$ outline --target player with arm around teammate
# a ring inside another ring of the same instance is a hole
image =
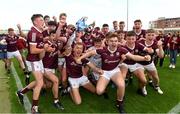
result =
[[[100,54],[102,59],[102,66],[103,74],[101,74],[99,79],[97,83],[96,90],[97,94],[99,95],[103,94],[106,88],[110,81],[110,80],[114,82],[117,88],[117,106],[118,110],[120,113],[124,113],[123,99],[125,91],[125,85],[124,78],[123,78],[119,67],[118,66],[121,60],[121,56],[124,55],[128,58],[131,59],[138,61],[149,60],[149,57],[144,57],[136,55],[134,55],[130,53],[124,48],[118,46],[118,38],[117,34],[112,33],[106,37],[106,42],[108,46],[101,49],[93,50],[86,53],[77,60],[78,63],[79,61],[80,63],[81,59],[89,57],[93,55]]]

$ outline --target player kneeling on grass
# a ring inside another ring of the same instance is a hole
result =
[[[136,55],[134,55],[130,53],[124,48],[118,46],[118,38],[117,34],[111,33],[113,34],[109,34],[106,38],[106,42],[108,46],[103,48],[104,49],[98,49],[90,51],[86,53],[77,60],[77,62],[79,62],[84,58],[90,57],[90,56],[98,54],[101,55],[102,62],[102,66],[103,74],[101,74],[97,83],[96,90],[97,94],[99,95],[103,94],[106,88],[110,81],[110,80],[114,82],[117,88],[117,105],[118,110],[120,113],[124,113],[123,99],[125,91],[125,85],[124,78],[123,78],[119,67],[118,66],[121,60],[121,56],[124,55],[128,58],[133,60],[138,61],[150,60],[150,56],[146,56],[144,57]]]
[[[151,55],[151,60],[149,61],[144,61],[138,62],[138,63],[142,69],[148,70],[146,71],[152,76],[153,80],[153,84],[154,88],[159,94],[163,94],[163,91],[160,89],[159,84],[159,78],[158,73],[153,61],[154,56],[157,54],[159,58],[163,58],[164,56],[164,52],[162,46],[162,42],[161,40],[157,41],[154,39],[156,38],[155,31],[152,29],[150,29],[146,31],[146,36],[145,40],[142,40],[138,42],[144,45],[149,48],[152,48],[153,49],[152,53],[148,53]]]
[[[79,90],[79,87],[82,86],[89,91],[93,93],[96,93],[96,90],[92,83],[88,80],[87,76],[84,76],[82,71],[82,67],[85,65],[87,65],[95,71],[100,74],[102,74],[102,70],[96,67],[90,62],[86,59],[82,59],[82,62],[76,63],[76,60],[82,55],[84,47],[83,43],[78,42],[78,43],[75,44],[72,51],[68,50],[68,51],[66,50],[65,54],[66,66],[68,77],[69,75],[68,80],[69,81],[71,88],[70,92],[73,102],[78,105],[82,102]]]
[[[146,79],[144,72],[144,70],[140,67],[138,65],[136,62],[136,61],[130,59],[126,59],[126,61],[125,59],[121,65],[120,63],[120,68],[122,72],[122,76],[123,76],[125,80],[128,70],[134,74],[138,78],[139,82],[139,88],[137,92],[142,95],[145,96],[147,95],[146,87],[145,87],[147,82]],[[127,34],[126,41],[125,45],[123,47],[128,50],[131,54],[138,55],[141,53],[152,52],[153,50],[149,48],[147,48],[143,45],[137,42],[136,41],[136,35],[133,31],[129,31]]]

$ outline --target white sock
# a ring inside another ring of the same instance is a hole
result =
[[[57,100],[54,100],[54,104],[55,103],[59,102],[58,98]]]

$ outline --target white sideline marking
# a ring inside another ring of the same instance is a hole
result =
[[[14,67],[14,66],[13,62],[11,66],[13,76],[14,76],[18,90],[22,89],[23,87],[18,75]],[[27,96],[25,94],[24,97],[24,107],[27,113],[31,113],[31,104]]]
[[[179,114],[180,112],[180,102],[167,113],[169,114]]]

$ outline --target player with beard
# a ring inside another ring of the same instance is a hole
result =
[[[115,32],[118,31],[118,22],[117,21],[113,21],[113,30],[112,28],[111,32]]]
[[[102,67],[103,73],[100,77],[97,83],[96,90],[97,94],[99,95],[103,94],[106,88],[110,81],[110,80],[114,82],[117,88],[117,107],[120,113],[124,113],[123,98],[124,98],[125,88],[124,78],[123,78],[120,70],[118,66],[121,60],[121,58],[123,55],[130,59],[137,60],[135,61],[140,61],[149,60],[149,58],[147,57],[142,57],[137,55],[133,55],[130,53],[124,48],[118,46],[118,38],[117,34],[116,34],[112,33],[114,34],[109,34],[106,38],[106,42],[108,46],[101,49],[93,50],[86,53],[77,60],[78,64],[84,58],[90,57],[90,56],[98,54],[101,55],[102,63]]]
[[[54,21],[50,21],[46,24],[49,24],[47,25],[48,29],[44,31],[43,32],[43,36],[45,37],[49,36],[51,31],[55,31],[56,29],[57,23]]]
[[[134,21],[133,31],[134,31],[136,35],[136,39],[137,41],[145,38],[146,32],[146,31],[142,29],[142,23],[140,19],[138,19]]]

